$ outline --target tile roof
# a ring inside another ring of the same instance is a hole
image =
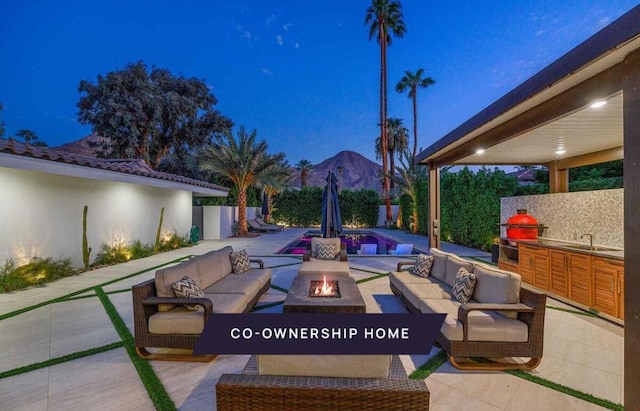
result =
[[[185,184],[214,190],[229,191],[229,188],[206,182],[177,175],[156,171],[149,167],[143,160],[133,159],[105,159],[95,158],[78,155],[44,147],[38,147],[27,144],[11,139],[0,139],[0,153],[5,153],[74,165],[117,172]]]

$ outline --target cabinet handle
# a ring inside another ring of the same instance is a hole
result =
[[[614,292],[614,279],[612,276],[611,281],[611,291]]]
[[[618,276],[617,280],[618,286],[618,294],[621,294],[622,292],[622,286],[621,277]]]

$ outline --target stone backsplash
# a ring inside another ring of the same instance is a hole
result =
[[[605,190],[549,194],[501,198],[501,223],[506,223],[509,217],[517,213],[517,209],[526,209],[527,213],[535,217],[539,223],[547,227],[541,237],[572,241],[585,241],[580,239],[580,234],[591,233],[594,237],[594,244],[622,248],[624,244],[624,236],[623,189]],[[506,236],[506,227],[501,227],[501,236]]]

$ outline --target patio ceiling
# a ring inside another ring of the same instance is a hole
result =
[[[448,165],[545,165],[555,161],[568,167],[622,158],[623,134],[623,102],[622,87],[625,56],[640,48],[640,5],[572,50],[421,152],[416,158],[419,163],[436,167]],[[599,108],[590,108],[595,101],[607,101],[606,105]],[[562,147],[566,151],[561,154],[555,153]],[[480,154],[476,152],[480,149],[485,150]]]

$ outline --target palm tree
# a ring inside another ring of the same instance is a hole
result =
[[[274,165],[280,163],[285,157],[283,153],[272,155],[267,154],[267,145],[265,141],[256,142],[257,130],[248,135],[243,127],[239,127],[237,142],[230,130],[226,130],[222,135],[217,135],[211,145],[203,150],[199,160],[200,170],[211,172],[212,176],[226,180],[237,188],[238,212],[238,235],[243,236],[248,232],[246,220],[247,192],[248,187],[254,186],[260,181],[266,181],[269,173],[274,171]]]
[[[370,24],[369,37],[370,40],[375,37],[380,46],[381,57],[380,62],[380,114],[382,158],[383,184],[383,193],[386,203],[386,224],[390,226],[392,222],[391,201],[389,196],[390,186],[390,181],[388,177],[387,150],[387,86],[386,53],[387,46],[391,46],[392,40],[391,35],[401,38],[405,32],[406,28],[403,20],[402,7],[398,1],[380,0],[373,0],[371,5],[367,8],[365,20],[365,25]]]
[[[282,160],[274,165],[262,175],[257,183],[257,187],[262,189],[262,194],[267,197],[267,201],[269,206],[269,210],[273,210],[272,198],[276,194],[282,191],[289,186],[289,183],[292,178],[290,171],[290,166],[286,160]],[[267,223],[270,221],[270,214],[263,217]]]
[[[301,159],[299,163],[295,165],[296,169],[296,170],[300,172],[301,184],[301,189],[305,188],[307,185],[308,172],[312,170],[314,168],[313,164],[309,161],[305,159]]]
[[[396,118],[389,118],[388,121],[387,137],[388,135],[387,146],[387,151],[388,153],[390,170],[395,170],[395,162],[396,152],[401,153],[407,148],[408,142],[408,130],[402,125],[402,119]],[[381,139],[379,136],[376,140],[376,155],[379,160],[382,155],[382,150]],[[392,192],[396,182],[392,179],[390,181],[390,188]]]
[[[401,166],[395,168],[396,173],[390,176],[397,184],[397,188],[398,194],[408,194],[412,200],[413,222],[412,233],[418,233],[418,223],[417,202],[418,194],[416,189],[418,181],[428,178],[426,167],[422,167],[415,164],[414,161],[409,159],[410,153],[406,148],[404,154],[399,156]]]
[[[431,85],[435,84],[435,80],[429,77],[423,78],[424,70],[425,69],[421,68],[414,74],[407,70],[404,76],[396,85],[396,91],[402,93],[408,89],[408,97],[412,98],[413,112],[413,123],[414,141],[412,158],[414,162],[417,152],[417,143],[418,139],[417,134],[417,88],[426,88]]]

